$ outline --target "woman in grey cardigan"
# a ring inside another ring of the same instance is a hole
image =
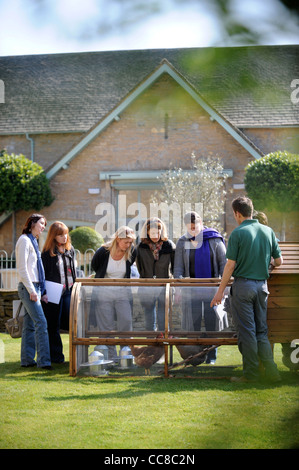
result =
[[[204,227],[200,216],[195,212],[188,212],[183,219],[188,231],[178,240],[175,253],[174,274],[175,278],[189,277],[194,278],[211,278],[223,276],[222,275],[226,262],[226,250],[223,238],[220,233],[213,229]],[[204,316],[205,325],[205,329],[209,331],[216,331],[216,316],[215,312],[209,305],[210,301],[195,297],[195,289],[190,289],[190,296],[183,296],[184,307],[183,310],[182,327],[189,331],[201,331],[202,316]],[[215,363],[216,357],[216,350],[212,350],[208,355],[206,362],[211,363]],[[193,296],[191,298],[191,292],[193,292]]]

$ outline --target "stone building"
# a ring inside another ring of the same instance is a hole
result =
[[[102,214],[98,212],[104,203],[111,204],[121,222],[126,222],[135,215],[125,211],[132,202],[148,206],[152,193],[159,187],[157,176],[171,167],[190,169],[192,152],[201,157],[217,155],[221,157],[228,176],[226,183],[228,191],[224,224],[225,231],[229,234],[235,226],[230,204],[233,197],[244,193],[244,169],[248,163],[272,151],[283,150],[299,153],[299,93],[296,88],[299,77],[299,45],[285,46],[259,46],[251,47],[120,51],[5,57],[0,57],[0,79],[3,86],[3,98],[0,102],[0,149],[6,148],[8,153],[22,154],[42,165],[50,181],[54,202],[42,210],[50,223],[62,219],[70,228],[82,225],[95,227]],[[10,213],[0,215],[0,249],[12,251],[12,223]],[[287,239],[297,240],[298,236],[298,214],[289,214],[287,224]],[[280,223],[278,214],[268,214],[270,222],[279,237]],[[17,214],[17,237],[28,214],[20,210]],[[120,207],[120,201],[125,201],[126,208]]]

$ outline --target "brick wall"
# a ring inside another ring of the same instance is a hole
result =
[[[66,170],[61,170],[51,181],[51,187],[55,199],[51,206],[42,210],[50,223],[55,220],[74,221],[89,224],[95,224],[99,218],[95,214],[95,208],[101,202],[115,202],[115,192],[110,186],[109,182],[99,180],[100,172],[120,170],[163,170],[178,166],[184,169],[190,168],[190,158],[192,151],[198,156],[218,155],[223,159],[224,167],[233,170],[233,177],[226,180],[227,191],[225,230],[229,234],[236,226],[231,209],[231,200],[245,191],[233,190],[233,184],[243,183],[245,167],[252,159],[251,155],[216,122],[211,120],[208,114],[174,81],[168,75],[164,75],[149,89],[122,113],[119,121],[115,121],[95,139],[71,162]],[[79,134],[58,135],[58,134],[36,136],[36,156],[40,163],[45,165],[58,159],[80,138]],[[277,134],[276,141],[277,146],[282,134],[280,130],[247,130],[247,134],[262,148],[265,153],[272,150],[271,144],[273,136]],[[11,220],[0,226],[0,248],[11,249]],[[15,137],[6,138],[6,142],[12,142],[16,153],[20,151],[28,155],[30,150],[29,142],[23,137]],[[287,239],[296,239],[293,231],[298,227],[296,215],[290,213]],[[17,215],[17,237],[29,212],[20,211]],[[272,224],[279,230],[280,224],[279,217],[268,214]],[[88,188],[100,188],[100,195],[88,194]],[[284,141],[288,141],[287,129],[283,131]],[[4,144],[5,138],[1,137],[0,146]],[[21,149],[26,142],[27,152]],[[293,141],[296,135],[290,131]]]
[[[79,133],[69,133],[67,134],[29,134],[29,137],[33,139],[34,143],[34,161],[43,167],[46,171],[54,162],[58,160],[78,142],[82,135]],[[23,154],[29,159],[31,159],[31,143],[26,138],[25,134],[21,135],[0,136],[0,150],[5,148],[9,154]]]
[[[277,151],[287,151],[293,153],[299,154],[299,135],[298,128],[253,128],[249,129],[244,129],[243,131],[255,144],[259,148],[266,154]]]
[[[61,217],[62,212],[67,219],[74,218],[96,223],[95,207],[100,202],[113,200],[114,195],[108,183],[99,181],[99,172],[121,170],[164,170],[172,166],[179,166],[185,169],[190,168],[190,157],[192,152],[199,156],[217,155],[222,156],[225,168],[233,169],[234,177],[228,180],[228,188],[234,183],[243,183],[244,168],[252,158],[218,123],[211,121],[209,117],[196,102],[173,81],[162,79],[136,101],[120,116],[120,120],[113,123],[72,161],[67,170],[59,172],[51,182],[51,186],[56,199],[49,209],[45,208],[44,213],[53,219],[53,213]],[[101,187],[101,192],[99,196],[88,195],[88,188]],[[234,222],[229,214],[227,218],[228,230]],[[168,124],[166,129],[165,117],[168,113]]]

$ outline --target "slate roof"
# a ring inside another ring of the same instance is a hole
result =
[[[299,104],[291,103],[291,81],[299,77],[299,45],[289,46],[259,46],[228,48],[205,48],[120,51],[56,54],[44,55],[0,57],[0,79],[5,83],[5,103],[0,104],[0,134],[64,132],[86,132],[107,114],[166,59],[197,91],[229,121],[238,128],[253,127],[299,126]]]

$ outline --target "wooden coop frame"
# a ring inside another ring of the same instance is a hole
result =
[[[169,313],[171,308],[170,293],[172,288],[193,286],[208,287],[218,287],[221,280],[217,278],[197,279],[190,278],[178,279],[145,279],[137,278],[123,279],[89,278],[77,278],[73,287],[70,310],[70,319],[69,340],[70,353],[69,372],[71,376],[77,376],[77,346],[116,345],[140,345],[163,344],[165,354],[164,373],[165,377],[169,376],[168,370],[169,364],[169,347],[175,345],[213,345],[217,346],[224,345],[237,345],[236,331],[175,331],[175,338],[169,325]],[[158,286],[165,287],[165,329],[163,333],[163,338],[157,338],[157,331],[127,331],[123,332],[117,331],[86,331],[86,337],[77,337],[77,315],[79,296],[82,285],[94,287],[98,285],[105,286],[127,286],[131,287],[150,286]],[[268,304],[268,335],[271,343],[289,343],[295,339],[299,338],[299,257],[299,243],[280,243],[284,262],[282,266],[273,269],[268,280],[269,295]]]

